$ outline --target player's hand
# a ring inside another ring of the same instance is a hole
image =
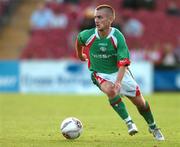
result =
[[[114,88],[119,94],[121,87],[121,86],[120,82],[115,82],[114,84]]]
[[[79,55],[79,59],[82,61],[87,61],[88,60],[87,55],[83,53],[80,57]]]

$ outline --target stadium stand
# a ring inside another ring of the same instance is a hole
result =
[[[0,59],[6,60],[10,59],[18,59],[21,53],[21,51],[22,49],[29,39],[29,18],[32,12],[35,8],[36,6],[37,0],[19,0],[18,1],[16,0],[11,0],[16,2],[14,2],[16,6],[13,11],[11,9],[10,11],[12,12],[10,16],[6,16],[6,20],[8,19],[1,29],[0,32]],[[6,0],[0,0],[1,2],[4,1],[8,1]],[[43,0],[39,0],[38,1],[45,1]]]
[[[0,3],[0,28],[8,22],[9,18],[12,14],[20,2],[22,2],[22,0],[1,0]]]
[[[46,6],[53,12],[58,11],[62,12],[68,16],[68,23],[66,29],[55,27],[57,28],[39,29],[32,29],[27,42],[21,52],[20,59],[30,59],[34,58],[43,59],[55,59],[67,57],[74,57],[74,48],[69,49],[69,37],[73,30],[78,31],[81,23],[84,17],[85,11],[87,7],[93,4],[97,5],[105,3],[112,5],[115,9],[119,21],[128,12],[131,17],[136,19],[140,21],[144,26],[144,34],[140,37],[135,37],[125,36],[130,50],[134,48],[134,43],[135,45],[137,41],[143,49],[149,49],[153,47],[156,43],[160,43],[161,48],[163,52],[163,45],[168,42],[175,46],[180,35],[180,28],[179,30],[180,22],[180,17],[178,16],[168,15],[166,12],[169,4],[169,0],[158,0],[156,1],[154,9],[150,10],[145,8],[141,8],[136,10],[132,9],[128,9],[123,7],[123,0],[115,0],[111,1],[105,0],[100,0],[96,1],[96,0],[91,1],[81,0],[71,4],[71,1],[66,2],[53,0],[46,1]],[[180,1],[175,0],[176,6],[180,9]],[[124,23],[122,21],[120,24]]]

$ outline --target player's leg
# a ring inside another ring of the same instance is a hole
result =
[[[151,110],[148,103],[144,98],[140,92],[138,84],[136,82],[132,76],[131,72],[128,70],[127,70],[123,78],[122,83],[122,87],[120,93],[121,93],[127,96],[137,108],[140,113],[144,118],[148,124],[152,129],[156,127],[156,125],[154,121],[153,114],[152,116]]]
[[[150,108],[149,103],[145,100],[140,91],[138,85],[134,79],[130,71],[128,69],[125,74],[121,83],[122,87],[121,88],[120,93],[127,96],[137,108],[139,112],[143,117],[147,123],[149,127],[149,130],[152,134],[153,132],[154,137],[158,140],[164,140],[164,138],[160,130],[158,129],[154,120],[154,118]]]
[[[101,84],[101,90],[108,96],[109,100],[110,103],[112,107],[117,113],[125,122],[128,128],[128,133],[131,135],[137,134],[138,130],[136,126],[132,120],[130,116],[127,111],[126,107],[122,100],[121,96],[119,95],[118,91],[115,91],[114,88],[114,84],[112,82],[106,81]]]
[[[112,82],[106,80],[99,76],[98,77],[96,73],[92,73],[91,78],[94,84],[98,86],[101,91],[106,94],[112,107],[117,113],[125,122],[126,123],[128,128],[128,133],[131,135],[135,135],[133,134],[137,133],[137,128],[133,122],[130,116],[127,111],[126,107],[121,98],[121,97],[118,92],[113,90],[114,89],[113,86],[114,86]]]
[[[138,93],[140,94],[134,97],[129,97],[129,98],[131,101],[137,108],[139,112],[143,117],[147,123],[148,124],[150,133],[152,133],[157,140],[164,140],[164,136],[163,135],[157,126],[154,119],[151,109],[148,102],[146,101],[140,92]]]
[[[149,129],[153,134],[157,140],[164,140],[164,138],[162,134],[159,129],[158,129],[154,120],[154,118],[150,108],[149,103],[145,100],[140,91],[138,85],[132,76],[131,72],[129,71],[127,71],[124,76],[122,82],[122,87],[120,93],[121,93],[127,96],[137,108],[139,112],[143,117],[147,123],[149,127]]]
[[[141,94],[135,97],[129,97],[129,98],[131,101],[137,108],[140,114],[143,116],[147,123],[150,128],[153,129],[157,127],[155,122],[154,119],[154,118],[151,111],[149,104],[144,98]]]

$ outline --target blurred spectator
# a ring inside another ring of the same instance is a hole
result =
[[[115,27],[116,28],[122,32],[123,21],[122,16],[118,16],[119,14],[117,12],[116,17],[112,25],[112,27]]]
[[[31,28],[34,29],[44,29],[49,28],[50,24],[50,22],[53,16],[53,12],[49,9],[46,7],[45,3],[41,2],[37,4],[37,9],[32,13],[31,20]]]
[[[175,1],[173,0],[171,0],[168,4],[168,6],[166,10],[166,13],[170,15],[180,16],[180,10],[177,5]]]
[[[63,2],[68,3],[79,4],[79,0],[66,0]]]
[[[180,36],[178,39],[177,45],[174,50],[174,53],[177,61],[180,65]]]
[[[138,2],[138,4],[140,8],[144,8],[150,10],[151,10],[155,9],[156,5],[156,0],[137,0]]]
[[[6,15],[9,14],[10,9],[10,5],[12,2],[11,1],[13,0],[0,0],[0,8],[1,14],[5,15],[4,14]]]
[[[61,10],[57,8],[57,9],[53,11],[53,14],[50,21],[50,27],[53,28],[60,28],[65,29],[67,27],[68,23],[68,15],[67,17],[66,13],[61,12]]]
[[[124,21],[123,25],[122,30],[125,35],[129,37],[141,37],[143,35],[144,31],[144,26],[138,19],[134,18],[133,19],[130,13],[126,13],[123,17],[123,21]]]
[[[1,30],[1,26],[2,26],[8,23],[8,22],[10,18],[10,17],[13,13],[16,8],[16,5],[17,7],[20,3],[17,2],[21,0],[0,0],[0,28]]]
[[[93,3],[84,9],[83,16],[83,18],[81,22],[80,23],[79,27],[80,31],[85,29],[89,29],[95,27],[94,16],[94,10],[96,7],[96,1],[93,1]]]
[[[155,43],[154,46],[147,50],[147,59],[156,65],[157,65],[161,64],[162,60],[162,53],[160,43]]]
[[[66,13],[68,16],[69,22],[68,26],[69,28],[76,27],[78,30],[78,25],[79,25],[82,19],[83,14],[82,13],[78,13],[82,11],[82,8],[78,5],[71,3],[69,3],[66,9],[67,13]]]
[[[141,61],[145,61],[146,59],[146,49],[142,48],[140,44],[138,43],[140,42],[135,42],[133,46],[135,46],[130,50],[131,60],[136,62]]]
[[[137,9],[139,8],[137,1],[138,0],[123,0],[122,5],[124,8],[128,8]]]
[[[67,0],[55,0],[56,2],[60,4],[61,3],[65,2]]]
[[[166,66],[172,66],[176,64],[176,60],[175,55],[173,51],[173,45],[171,43],[167,43],[164,45],[163,52],[163,57],[162,64]]]
[[[46,0],[44,1],[48,4],[49,3],[56,3],[60,4],[64,2],[64,0]]]
[[[72,57],[76,57],[74,47],[76,39],[76,37],[78,34],[79,30],[75,27],[73,27],[71,31],[69,33],[67,37],[68,43],[68,52],[67,50],[68,53],[67,54]]]
[[[141,8],[145,9],[143,8],[148,9],[150,9],[148,10],[153,9],[154,9],[156,4],[155,5],[155,0],[123,0],[122,4],[124,8],[130,8],[136,10]]]

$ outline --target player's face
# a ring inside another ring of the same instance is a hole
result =
[[[95,10],[94,16],[96,28],[99,30],[97,31],[103,31],[109,29],[109,28],[111,25],[111,21],[107,12],[108,11],[106,11],[102,9],[98,10]]]

